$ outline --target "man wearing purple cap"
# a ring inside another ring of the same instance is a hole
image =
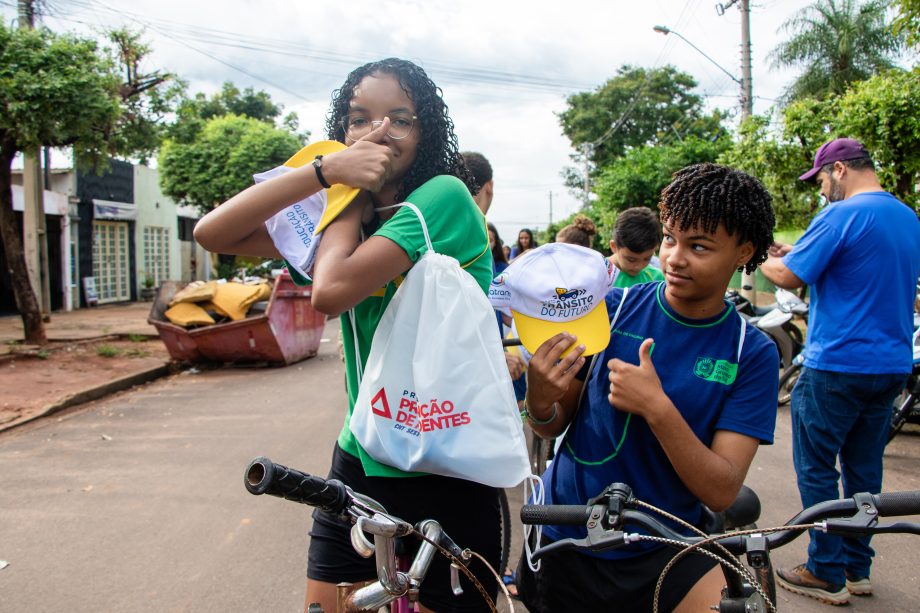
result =
[[[811,311],[803,371],[792,393],[793,459],[803,506],[839,497],[837,462],[839,456],[845,497],[861,492],[879,493],[882,483],[883,455],[888,433],[893,400],[905,381],[912,364],[913,305],[920,268],[920,225],[915,212],[882,189],[866,149],[856,140],[841,137],[824,144],[816,154],[813,167],[799,179],[818,183],[826,205],[794,246],[775,244],[761,270],[775,285],[788,289],[811,286]],[[807,562],[796,567],[778,569],[778,582],[786,589],[832,604],[846,604],[851,594],[866,595],[873,593],[869,578],[872,555],[869,538],[847,539],[812,531]]]

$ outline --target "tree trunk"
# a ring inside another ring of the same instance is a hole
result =
[[[30,281],[21,237],[18,230],[14,211],[12,205],[11,176],[11,166],[13,155],[6,147],[0,153],[0,236],[3,242],[4,252],[11,278],[16,303],[23,322],[25,342],[29,344],[45,344],[47,341],[44,324],[37,299]]]

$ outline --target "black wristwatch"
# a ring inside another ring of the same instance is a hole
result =
[[[312,162],[314,168],[318,179],[322,187],[328,189],[332,187],[326,180],[323,175],[322,170],[322,161],[323,155],[317,155]]]

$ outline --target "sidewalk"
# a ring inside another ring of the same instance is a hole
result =
[[[81,309],[69,312],[55,312],[46,324],[47,346],[24,345],[22,322],[18,315],[0,317],[0,389],[5,390],[0,405],[0,431],[152,380],[170,373],[170,358],[154,327],[146,322],[152,302],[137,302]]]
[[[65,311],[54,312],[51,316],[51,321],[45,324],[47,337],[51,342],[81,340],[104,337],[111,335],[142,335],[152,337],[158,337],[156,329],[146,321],[152,302],[136,302]],[[23,332],[22,321],[20,315],[0,316],[0,355],[10,352],[12,342],[23,342]]]

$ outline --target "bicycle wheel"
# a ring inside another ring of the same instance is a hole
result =
[[[779,381],[778,406],[783,406],[789,403],[791,399],[791,393],[801,373],[801,365],[793,363],[783,371]]]
[[[500,565],[497,571],[502,575],[508,567],[510,557],[511,543],[511,534],[512,526],[509,502],[505,490],[499,490],[500,521],[501,547]]]
[[[553,442],[542,438],[531,431],[530,461],[533,474],[541,476],[546,469]]]

